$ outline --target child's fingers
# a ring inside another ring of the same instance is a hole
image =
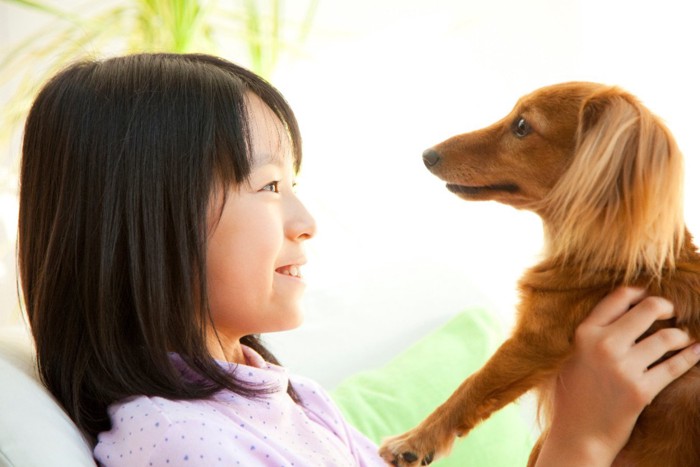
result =
[[[636,359],[646,368],[663,356],[667,352],[682,349],[688,346],[694,342],[687,332],[677,328],[666,328],[657,331],[632,347],[631,352],[632,357]]]
[[[602,299],[593,309],[589,315],[583,322],[587,324],[597,326],[607,326],[617,320],[622,316],[633,306],[643,300],[646,296],[646,290],[634,287],[619,287]]]
[[[631,309],[610,325],[612,331],[618,333],[619,338],[624,343],[631,346],[655,321],[672,318],[674,308],[672,302],[660,297],[645,297]]]
[[[646,374],[649,389],[651,398],[655,397],[660,391],[677,378],[689,370],[700,361],[700,344],[693,344],[667,360],[651,368]]]

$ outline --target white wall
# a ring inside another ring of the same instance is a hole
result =
[[[287,363],[333,384],[348,364],[380,363],[413,338],[423,334],[469,304],[476,288],[506,325],[511,322],[516,297],[514,284],[523,269],[535,261],[541,245],[541,226],[536,216],[492,203],[467,203],[454,197],[422,166],[421,151],[447,137],[478,128],[505,116],[520,95],[544,85],[567,80],[590,80],[619,85],[638,95],[654,111],[665,118],[687,156],[688,177],[700,177],[698,146],[693,130],[700,101],[699,75],[691,55],[700,43],[700,34],[691,22],[694,16],[685,2],[579,1],[556,0],[467,2],[457,1],[367,1],[321,3],[317,31],[306,57],[280,70],[275,80],[296,107],[305,134],[306,158],[301,185],[320,226],[307,274],[311,278],[307,323],[300,330],[269,338]],[[688,221],[692,229],[700,233],[697,184],[688,184]]]
[[[314,29],[304,50],[283,62],[272,80],[293,103],[305,138],[305,160],[299,190],[317,220],[320,232],[309,245],[310,264],[304,270],[309,282],[306,323],[296,331],[266,336],[277,355],[292,369],[315,377],[330,387],[351,371],[379,364],[462,309],[474,303],[488,303],[507,328],[516,299],[514,284],[522,270],[535,261],[541,244],[539,221],[534,215],[491,203],[465,203],[448,193],[441,182],[428,173],[421,161],[421,151],[449,136],[485,126],[506,114],[520,95],[541,86],[564,80],[592,80],[621,85],[637,95],[666,120],[686,155],[689,180],[700,177],[698,146],[693,133],[700,97],[698,72],[691,57],[700,43],[700,34],[689,2],[670,0],[663,2],[585,0],[495,0],[476,2],[453,0],[321,0]],[[691,231],[700,232],[697,184],[690,182],[687,191],[687,218]],[[290,15],[307,2],[289,2]],[[0,14],[8,9],[0,2]]]

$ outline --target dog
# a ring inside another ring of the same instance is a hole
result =
[[[621,284],[645,287],[650,294],[667,298],[674,304],[675,319],[657,322],[647,334],[661,327],[676,326],[687,329],[693,338],[700,341],[700,257],[683,220],[683,158],[668,128],[635,97],[618,87],[586,82],[566,82],[542,88],[520,98],[511,113],[487,128],[450,138],[422,153],[425,164],[432,173],[447,183],[447,189],[465,200],[492,200],[537,213],[542,219],[545,237],[542,261],[525,272],[519,281],[520,299],[515,327],[511,335],[480,370],[466,379],[449,398],[412,431],[383,441],[379,454],[394,466],[425,465],[449,452],[455,437],[466,435],[476,424],[531,389],[537,389],[539,411],[544,417],[543,435],[532,450],[528,465],[535,463],[546,432],[556,378],[563,363],[572,355],[575,329],[601,299]],[[638,466],[700,466],[700,364],[665,388],[642,412],[630,438],[615,462]]]

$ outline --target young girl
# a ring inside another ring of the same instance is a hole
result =
[[[316,224],[294,193],[294,179],[301,162],[301,141],[295,117],[282,96],[263,79],[225,60],[205,55],[143,54],[72,65],[53,78],[38,95],[27,120],[21,170],[19,241],[19,262],[23,295],[36,344],[42,380],[93,444],[95,459],[104,466],[212,465],[384,465],[371,442],[347,423],[323,389],[311,380],[288,374],[258,339],[258,334],[295,328],[301,321],[300,299],[303,292],[304,242],[314,236]],[[662,353],[689,345],[688,335],[678,330],[663,339],[634,340],[656,319],[670,316],[673,306],[661,299],[644,299],[642,290],[621,289],[599,304],[577,334],[577,353],[563,374],[554,429],[542,452],[541,465],[572,465],[592,454],[608,463],[624,443],[639,412],[661,388],[700,359],[691,347],[651,371],[645,371]]]

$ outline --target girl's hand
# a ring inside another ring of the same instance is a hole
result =
[[[536,465],[540,467],[551,466],[609,466],[626,443],[640,413],[664,387],[695,365],[700,359],[700,344],[695,344],[685,331],[675,328],[663,329],[639,342],[634,343],[655,321],[673,317],[673,305],[667,300],[657,297],[646,297],[645,291],[637,288],[623,287],[606,296],[576,330],[574,355],[563,367],[557,382],[554,405],[554,416],[549,436],[544,442]],[[673,357],[649,369],[656,360],[670,350],[684,349]]]

